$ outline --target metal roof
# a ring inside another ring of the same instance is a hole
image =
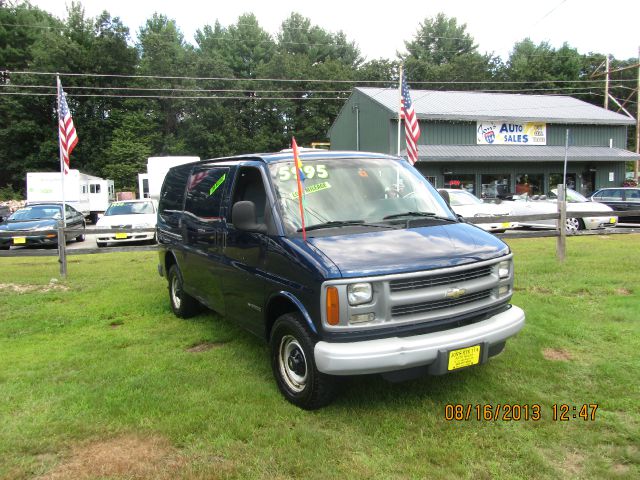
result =
[[[419,119],[432,120],[447,120],[470,121],[497,120],[525,122],[526,121],[536,121],[548,123],[577,124],[635,125],[635,119],[625,116],[568,96],[542,95],[449,91],[410,90],[411,97],[415,111]],[[399,97],[397,89],[369,88],[358,87],[357,90],[389,110],[390,118],[397,116]]]
[[[531,162],[564,161],[565,151],[565,146],[529,146],[505,145],[418,145],[419,161],[474,162],[502,162],[506,161],[517,162],[533,161]],[[568,161],[627,161],[640,159],[640,155],[623,149],[595,146],[569,146],[567,153]],[[402,150],[401,155],[406,157],[406,150]]]

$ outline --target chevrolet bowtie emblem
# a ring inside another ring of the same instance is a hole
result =
[[[467,293],[465,289],[457,288],[451,288],[446,291],[445,296],[446,298],[455,299],[459,298]]]

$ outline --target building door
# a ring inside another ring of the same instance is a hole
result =
[[[590,194],[594,191],[595,187],[595,176],[596,172],[588,170],[583,172],[582,173],[580,191],[580,193],[586,196]]]

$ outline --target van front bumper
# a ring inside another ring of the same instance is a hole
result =
[[[509,338],[517,334],[524,327],[525,317],[523,310],[512,305],[509,309],[480,322],[448,330],[407,337],[394,337],[358,342],[332,343],[321,341],[315,345],[314,353],[316,366],[320,372],[333,375],[352,375],[390,372],[423,366],[433,366],[428,370],[433,374],[447,373],[446,359],[450,351],[481,344],[480,364],[487,360],[491,347],[498,347]]]

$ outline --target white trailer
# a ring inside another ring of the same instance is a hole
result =
[[[82,173],[72,168],[64,179],[64,200],[88,217],[95,223],[97,219],[107,208],[110,202],[115,200],[114,181]],[[27,183],[27,203],[48,202],[59,202],[63,201],[61,172],[29,172],[26,179]]]
[[[147,163],[147,173],[142,173],[138,174],[139,195],[139,199],[150,198],[159,202],[160,191],[166,174],[170,168],[180,165],[199,161],[201,159],[196,156],[168,156],[166,157],[149,157]]]

